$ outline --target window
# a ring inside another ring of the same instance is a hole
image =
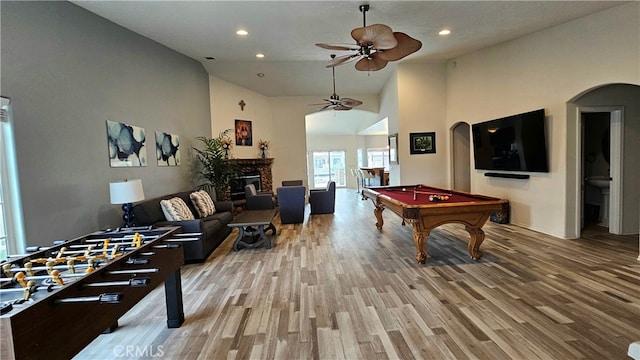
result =
[[[25,245],[24,241],[22,220],[19,199],[19,187],[17,179],[17,172],[13,138],[10,100],[6,98],[2,97],[0,107],[0,261],[7,259],[8,255],[24,252]]]
[[[372,148],[367,150],[367,161],[368,167],[384,167],[385,170],[389,171],[389,150],[386,148]]]

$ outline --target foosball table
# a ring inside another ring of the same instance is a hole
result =
[[[69,359],[79,352],[100,334],[116,328],[118,319],[156,287],[164,282],[168,328],[177,328],[184,322],[180,270],[184,262],[184,254],[180,242],[187,240],[178,227],[168,227],[156,228],[146,227],[92,233],[72,240],[57,243],[50,247],[36,248],[26,255],[14,256],[2,264],[0,280],[0,358],[5,359]]]

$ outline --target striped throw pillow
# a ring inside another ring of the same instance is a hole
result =
[[[162,200],[160,203],[164,214],[167,221],[172,221],[193,220],[195,219],[193,215],[190,210],[186,204],[180,197],[175,197],[168,200]]]
[[[190,198],[199,215],[200,219],[214,214],[216,210],[214,203],[209,194],[205,190],[200,190],[190,194]]]

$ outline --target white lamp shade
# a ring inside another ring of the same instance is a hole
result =
[[[122,182],[110,183],[110,198],[111,204],[123,204],[132,203],[138,201],[144,200],[144,194],[141,179],[134,179]]]

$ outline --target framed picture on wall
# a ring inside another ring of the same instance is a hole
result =
[[[421,133],[410,133],[410,154],[421,154],[436,153],[436,145],[435,132],[425,132]]]
[[[157,166],[180,166],[181,161],[179,136],[177,135],[161,131],[155,131],[156,141],[156,148]]]
[[[398,135],[397,133],[388,136],[389,154],[389,161],[390,165],[397,165],[399,162],[398,158],[397,143],[397,139]]]
[[[147,165],[145,140],[146,141],[145,129],[137,126],[131,125],[125,123],[107,120],[106,122],[107,128],[107,137],[110,167],[141,167]]]
[[[241,120],[235,119],[235,132],[236,146],[252,146],[252,125],[251,121],[245,120]]]

